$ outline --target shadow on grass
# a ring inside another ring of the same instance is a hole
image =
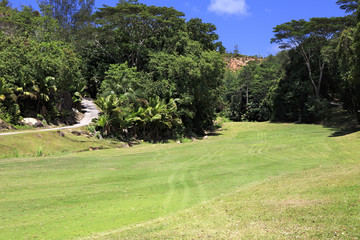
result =
[[[213,132],[209,133],[206,135],[211,136],[219,136],[224,135],[222,133],[218,132]]]
[[[316,124],[320,124],[324,127],[332,130],[333,132],[328,136],[331,137],[339,137],[344,136],[355,133],[360,131],[360,127],[359,123],[355,114],[342,109],[342,107],[337,107],[339,108],[333,108],[330,110],[330,114],[329,114],[324,122],[320,123],[316,123]],[[277,121],[271,121],[271,123],[278,124],[288,123],[287,122]],[[296,122],[293,123],[297,124],[301,124],[302,123]]]
[[[357,128],[340,129],[333,129],[336,131],[332,133],[329,137],[339,137],[355,133],[360,131],[360,128],[356,127]]]
[[[356,132],[360,131],[360,127],[355,114],[352,114],[345,111],[336,111],[338,112],[333,112],[333,115],[323,123],[323,126],[332,129],[334,132],[328,137],[339,137],[355,133]]]

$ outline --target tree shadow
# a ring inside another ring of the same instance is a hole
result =
[[[358,127],[353,127],[351,128],[346,128],[336,129],[332,129],[335,131],[328,137],[339,137],[355,133],[360,131],[360,128]]]
[[[358,122],[357,119],[350,115],[346,116],[342,116],[341,118],[337,118],[336,120],[325,122],[323,123],[324,127],[331,128],[334,132],[328,137],[339,137],[351,134],[360,131],[360,127]]]
[[[222,133],[218,132],[213,132],[209,133],[206,135],[211,136],[219,136],[224,135]]]
[[[360,127],[356,114],[350,112],[345,110],[341,107],[335,107],[337,108],[332,108],[330,113],[327,118],[326,118],[322,124],[324,127],[329,128],[334,132],[332,133],[331,133],[329,137],[339,137],[355,133],[356,132],[360,131]]]

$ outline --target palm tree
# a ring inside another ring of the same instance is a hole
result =
[[[20,81],[15,91],[16,91],[20,102],[25,101],[31,100],[32,101],[36,101],[36,112],[40,114],[40,110],[42,110],[46,103],[50,101],[51,96],[54,96],[57,91],[57,89],[55,83],[55,78],[53,77],[47,77],[43,79],[40,79],[40,81],[33,80],[25,81]],[[28,104],[30,103],[26,102],[22,104]]]
[[[9,95],[13,93],[12,87],[13,88],[10,84],[6,83],[5,79],[4,78],[0,78],[0,101],[5,101],[7,97],[7,95]]]
[[[110,133],[114,133],[115,132],[111,130],[116,130],[116,123],[119,123],[121,119],[120,116],[121,111],[120,106],[121,101],[114,95],[110,95],[106,97],[99,97],[95,102],[101,111],[101,114],[99,118],[96,122],[97,126],[101,128],[101,132],[107,137]]]
[[[53,97],[57,91],[57,88],[55,84],[55,78],[53,77],[48,76],[40,81],[38,85],[38,91],[36,92],[37,96],[37,111],[39,114],[40,108],[42,109],[45,105],[45,103],[49,102],[49,101],[52,95]]]
[[[16,123],[19,119],[21,111],[20,110],[19,106],[16,102],[17,99],[15,93],[14,95],[13,89],[14,87],[10,84],[6,82],[4,78],[0,78],[0,107],[1,111],[0,114],[0,118],[4,118],[3,120],[10,122]]]
[[[132,120],[134,125],[138,128],[139,133],[146,139],[155,141],[160,140],[160,134],[168,129],[170,130],[175,124],[179,124],[181,121],[177,114],[177,109],[176,100],[172,99],[167,103],[162,99],[157,96],[153,98],[150,98],[147,105],[143,107],[139,107],[133,112],[131,120]]]

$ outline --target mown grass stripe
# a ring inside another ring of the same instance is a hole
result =
[[[359,134],[355,134],[335,138],[329,137],[334,131],[319,126],[311,125],[257,123],[226,123],[224,132],[206,140],[182,144],[146,144],[126,149],[114,149],[38,158],[17,158],[0,160],[0,181],[1,197],[0,238],[9,239],[20,239],[36,237],[43,239],[64,239],[91,236],[103,231],[106,236],[114,229],[117,233],[110,234],[111,238],[122,238],[123,228],[133,238],[147,234],[154,237],[175,237],[181,238],[181,234],[189,234],[185,237],[201,237],[196,225],[190,224],[188,229],[180,227],[178,232],[173,224],[157,225],[156,219],[179,218],[174,221],[182,227],[181,214],[188,209],[196,209],[194,215],[186,213],[198,219],[197,224],[204,222],[210,235],[216,239],[215,232],[220,230],[205,219],[209,216],[196,213],[210,201],[212,214],[221,221],[228,221],[229,215],[223,205],[227,200],[227,195],[235,194],[240,190],[248,189],[247,197],[253,201],[251,206],[246,204],[232,210],[244,226],[246,218],[252,231],[259,230],[258,235],[250,231],[243,235],[242,231],[233,229],[236,225],[225,226],[223,238],[234,236],[266,236],[265,227],[267,223],[256,221],[261,215],[251,215],[251,208],[256,206],[256,198],[261,202],[263,193],[276,195],[283,191],[277,188],[252,191],[252,187],[262,183],[271,182],[279,176],[286,176],[279,185],[289,190],[280,196],[292,195],[292,189],[287,188],[287,184],[292,185],[300,171],[315,169],[321,172],[324,167],[336,164],[357,164],[359,160]],[[136,227],[139,224],[149,225],[146,233]],[[271,219],[271,211],[268,209],[264,217]],[[241,220],[242,211],[247,212],[248,216]],[[333,216],[324,211],[324,218]],[[301,196],[306,192],[301,192],[293,198]],[[241,197],[239,202],[247,203]]]

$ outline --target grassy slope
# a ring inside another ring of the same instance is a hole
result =
[[[0,217],[1,239],[47,238],[52,239],[88,236],[92,238],[156,238],[245,238],[328,237],[342,233],[355,239],[359,230],[359,180],[359,134],[333,138],[328,137],[332,132],[319,126],[305,125],[255,123],[229,123],[222,135],[198,142],[186,144],[144,145],[134,148],[87,152],[56,157],[0,159],[0,186],[1,192]]]
[[[29,156],[50,155],[68,153],[72,152],[87,151],[90,147],[95,148],[106,148],[104,149],[120,147],[122,145],[118,142],[113,142],[105,140],[99,140],[95,138],[88,138],[85,136],[77,136],[71,133],[71,130],[60,130],[65,135],[62,137],[55,131],[32,133],[24,133],[16,135],[0,136],[0,158],[4,158],[24,156]]]
[[[272,179],[266,182],[242,189],[235,193],[220,197],[208,202],[163,218],[102,233],[85,239],[360,239],[360,185],[359,181],[360,166],[338,166],[325,167],[302,171],[292,174]]]

